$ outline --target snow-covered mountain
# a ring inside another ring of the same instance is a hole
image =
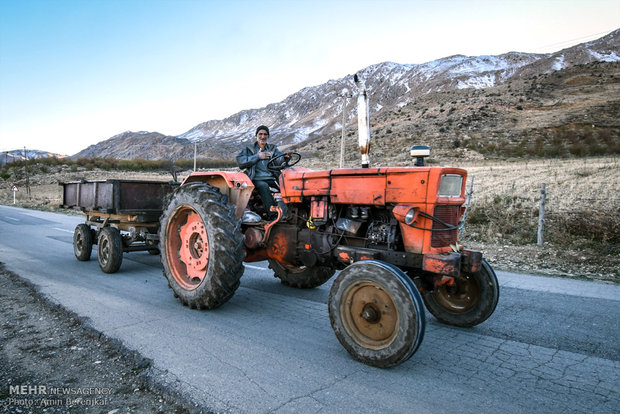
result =
[[[173,145],[175,155],[189,157],[193,156],[193,142],[200,142],[200,152],[203,157],[217,157],[228,153],[242,142],[252,140],[256,126],[262,124],[270,126],[273,143],[281,145],[294,144],[336,132],[341,128],[343,105],[345,105],[345,123],[355,123],[357,115],[355,99],[345,99],[344,94],[357,91],[352,76],[348,75],[319,85],[307,87],[289,96],[281,102],[270,104],[263,108],[244,110],[221,120],[212,120],[202,123],[175,137],[166,137],[157,133],[123,133],[83,150],[73,157],[161,158],[170,156],[170,151],[156,151],[163,145]],[[376,112],[398,109],[429,93],[472,88],[477,89],[489,88],[531,76],[544,74],[570,67],[597,61],[610,62],[620,62],[620,29],[601,38],[553,53],[539,54],[512,52],[497,56],[470,56],[456,55],[421,64],[401,64],[390,62],[377,63],[363,69],[357,73],[365,81],[371,104],[371,120]],[[144,139],[156,139],[157,145],[148,144]]]
[[[0,153],[0,166],[9,163],[17,161],[23,161],[32,159],[47,158],[55,157],[56,158],[65,158],[67,155],[63,155],[44,151],[37,150],[23,149],[16,149],[18,150],[4,151]]]

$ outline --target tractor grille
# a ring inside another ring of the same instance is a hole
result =
[[[460,206],[436,206],[434,212],[434,217],[450,225],[457,225],[459,221]],[[458,229],[446,231],[433,231],[431,238],[431,247],[437,248],[438,247],[445,247],[456,243],[458,235]],[[432,229],[444,229],[445,227],[440,223],[433,221]]]

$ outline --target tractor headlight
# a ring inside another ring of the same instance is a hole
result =
[[[461,191],[463,179],[462,175],[454,174],[446,174],[441,176],[441,180],[438,195],[448,197],[457,197],[461,195]]]
[[[416,209],[411,207],[405,216],[404,220],[407,225],[410,225],[415,220],[416,216]]]
[[[404,223],[408,225],[412,225],[417,218],[419,210],[419,208],[414,206],[408,205],[396,205],[392,211],[395,218],[399,221]]]

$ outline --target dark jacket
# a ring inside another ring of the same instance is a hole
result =
[[[257,142],[252,143],[254,144],[250,144],[245,147],[237,154],[236,158],[239,168],[245,170],[246,175],[252,180],[255,178],[255,167],[259,159],[258,153],[260,149]],[[280,152],[276,145],[267,143],[265,149],[266,152],[272,152],[272,159],[284,153]],[[280,166],[285,161],[284,157],[281,158],[274,164]],[[276,179],[280,176],[280,171],[273,171],[274,178]]]

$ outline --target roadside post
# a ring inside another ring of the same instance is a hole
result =
[[[539,207],[538,232],[537,230],[537,246],[544,246],[544,232],[545,212],[546,188],[546,184],[542,182],[541,191],[541,195]]]
[[[11,187],[11,192],[13,192],[13,204],[16,204],[16,192],[20,191],[19,190],[18,188],[14,183]]]

